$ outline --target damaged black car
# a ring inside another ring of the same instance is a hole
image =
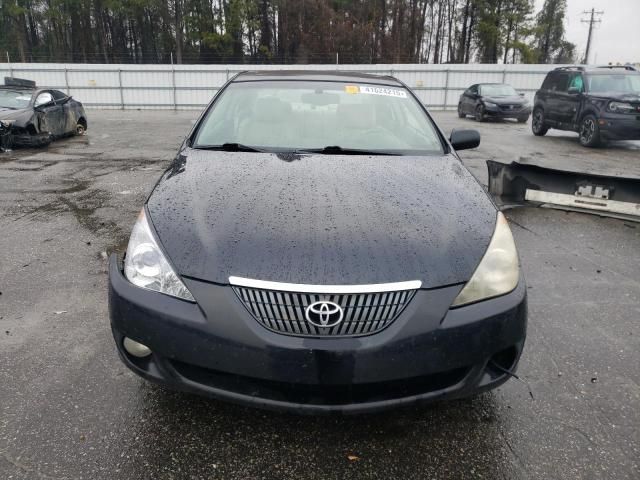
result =
[[[14,146],[25,147],[40,147],[48,145],[52,140],[66,136],[77,134],[82,136],[87,128],[87,118],[82,104],[63,92],[57,90],[37,87],[34,81],[14,78],[5,77],[3,86],[0,86],[0,148],[5,150]]]

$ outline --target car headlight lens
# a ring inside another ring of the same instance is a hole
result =
[[[493,108],[497,107],[497,104],[496,104],[492,102],[486,102],[485,100],[484,105],[485,103],[485,107]]]
[[[503,214],[499,212],[494,233],[486,252],[471,278],[453,302],[452,306],[459,306],[509,293],[516,287],[519,279],[519,262],[514,240],[506,219]]]
[[[630,113],[635,112],[635,108],[632,104],[623,102],[610,102],[609,106],[609,110],[613,112],[624,113]]]
[[[193,302],[195,299],[174,271],[159,247],[153,236],[143,208],[133,228],[127,249],[124,270],[125,276],[130,282],[139,287],[155,291]]]

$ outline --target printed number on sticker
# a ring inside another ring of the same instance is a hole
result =
[[[382,87],[364,86],[360,86],[359,89],[360,93],[367,94],[389,96],[400,98],[407,98],[407,93],[403,90]]]

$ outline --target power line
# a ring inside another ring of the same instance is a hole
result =
[[[589,11],[583,11],[583,14],[590,15],[590,19],[582,19],[581,22],[590,24],[589,25],[588,37],[585,55],[583,63],[588,64],[589,57],[592,39],[592,35],[593,29],[595,24],[603,22],[601,20],[596,18],[596,16],[600,16],[605,13],[602,11],[597,11],[593,8]]]

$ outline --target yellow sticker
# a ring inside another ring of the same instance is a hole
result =
[[[346,85],[345,88],[345,92],[349,94],[356,94],[360,92],[360,90],[358,86],[356,85]]]

